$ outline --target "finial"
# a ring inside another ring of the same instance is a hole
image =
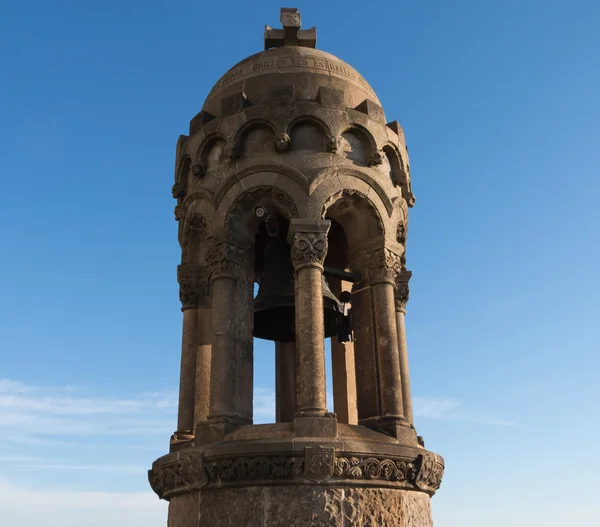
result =
[[[281,12],[280,19],[284,29],[276,29],[266,26],[264,36],[265,46],[265,50],[276,47],[291,46],[300,46],[314,48],[316,47],[316,27],[305,30],[301,30],[301,15],[297,8],[281,8]]]

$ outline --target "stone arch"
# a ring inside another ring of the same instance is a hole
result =
[[[224,212],[228,209],[224,204],[231,203],[245,190],[266,182],[292,195],[297,207],[301,210],[303,201],[309,193],[309,182],[307,176],[292,166],[266,163],[247,167],[228,177],[221,185],[214,197],[214,206]]]
[[[344,188],[330,195],[322,205],[321,218],[332,219],[342,227],[346,236],[349,252],[375,239],[384,239],[386,232],[385,223],[377,207],[366,194],[358,190],[348,188]]]
[[[318,118],[313,116],[301,116],[292,120],[287,128],[287,132],[291,139],[291,146],[293,151],[326,152],[327,139],[331,134],[329,128],[325,122]]]
[[[186,154],[181,159],[175,173],[175,185],[173,189],[173,194],[175,198],[180,198],[184,196],[187,191],[188,185],[189,175],[191,168],[192,161],[190,156]]]
[[[384,154],[382,163],[379,168],[388,176],[395,186],[401,186],[403,182],[402,176],[403,172],[400,158],[395,149],[390,145],[386,145],[382,148]]]
[[[374,177],[370,174],[360,170],[346,166],[343,166],[336,169],[325,169],[316,176],[311,183],[309,193],[311,196],[318,194],[322,185],[333,177],[344,177],[343,186],[357,190],[362,192],[366,195],[372,195],[370,191],[374,191],[378,198],[378,202],[382,204],[381,213],[382,217],[386,216],[390,217],[394,209],[394,204],[382,185],[378,178]]]
[[[376,144],[374,138],[365,128],[358,125],[352,125],[342,131],[340,135],[339,146],[339,153],[355,164],[361,166],[369,166],[370,162],[371,154],[376,148]]]
[[[207,157],[213,149],[216,144],[226,144],[226,139],[220,134],[215,132],[210,134],[203,138],[197,150],[196,157],[196,162],[206,168],[206,163]]]

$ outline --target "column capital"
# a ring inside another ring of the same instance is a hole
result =
[[[288,241],[291,247],[291,257],[293,265],[296,270],[306,267],[316,267],[322,270],[324,261],[327,254],[328,246],[327,236],[330,226],[330,220],[310,220],[292,219],[290,223],[288,234]]]
[[[222,238],[214,241],[208,251],[206,258],[208,265],[210,275],[212,280],[219,277],[234,278],[239,278],[245,275],[249,247],[242,241]]]
[[[209,296],[208,270],[206,266],[198,264],[189,264],[187,265],[179,265],[177,269],[177,278],[180,286],[179,291],[179,295],[182,306],[182,311],[189,309],[196,309],[201,302],[203,298]]]
[[[353,266],[360,271],[362,275],[369,279],[371,285],[375,285],[385,283],[395,286],[397,278],[400,274],[402,270],[402,265],[401,252],[387,247],[379,247],[375,248],[363,248],[356,251],[351,257]]]
[[[403,270],[399,275],[396,282],[396,287],[394,295],[395,303],[395,307],[396,311],[401,313],[406,314],[406,306],[410,296],[409,281],[412,275],[412,271]]]

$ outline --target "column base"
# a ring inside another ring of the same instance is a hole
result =
[[[396,439],[402,444],[415,446],[419,445],[416,431],[413,425],[404,418],[400,416],[386,416],[384,417],[361,420],[359,424],[377,432],[385,434]]]
[[[373,488],[355,488],[312,485],[287,487],[251,487],[203,490],[174,497],[170,500],[168,527],[228,527],[232,526],[259,527],[304,527],[310,525],[322,527],[364,526],[369,525],[395,527],[432,527],[430,498],[426,493],[399,489]]]

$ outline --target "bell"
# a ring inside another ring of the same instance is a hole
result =
[[[254,302],[254,326],[253,335],[258,338],[280,342],[295,341],[295,292],[294,271],[290,254],[290,248],[284,236],[279,235],[271,237],[265,248],[263,263],[263,272],[259,280],[259,289]],[[325,337],[330,337],[338,334],[342,311],[340,304],[329,288],[323,276],[322,286],[323,292]]]

